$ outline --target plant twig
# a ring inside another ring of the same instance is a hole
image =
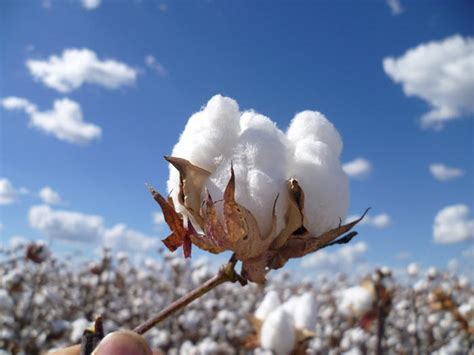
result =
[[[243,280],[236,272],[234,268],[237,261],[234,254],[228,263],[221,267],[217,274],[196,288],[172,303],[155,315],[135,328],[134,332],[142,335],[159,323],[182,309],[189,304],[223,283],[228,282],[234,282],[238,281],[244,284]]]

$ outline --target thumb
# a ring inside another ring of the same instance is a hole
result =
[[[143,337],[132,331],[123,330],[121,331],[113,332],[106,336],[99,344],[94,351],[92,355],[152,355],[153,353]]]

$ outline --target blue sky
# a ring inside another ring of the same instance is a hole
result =
[[[457,90],[456,97],[438,98],[463,110],[442,123],[442,129],[422,128],[419,118],[431,110],[429,98],[420,98],[429,87],[420,87],[418,96],[409,97],[384,69],[383,60],[387,57],[400,58],[410,49],[431,41],[440,42],[455,35],[466,41],[473,36],[472,18],[474,7],[470,1],[446,1],[392,2],[401,6],[401,11],[393,11],[385,1],[258,1],[102,1],[94,9],[87,9],[78,1],[2,1],[0,5],[1,82],[0,98],[21,97],[34,104],[38,112],[51,110],[54,101],[66,98],[79,104],[85,121],[101,128],[101,137],[84,144],[70,143],[31,126],[27,112],[4,108],[0,110],[1,154],[0,177],[8,180],[15,190],[15,196],[1,206],[2,243],[17,234],[31,239],[47,238],[49,232],[29,222],[30,208],[43,204],[37,193],[42,187],[49,186],[59,194],[62,202],[49,208],[102,216],[107,229],[121,223],[146,236],[166,236],[166,228],[155,226],[151,216],[158,208],[144,187],[146,181],[165,193],[168,169],[162,156],[170,153],[188,118],[217,93],[235,98],[242,109],[254,109],[272,118],[284,130],[296,112],[311,109],[321,111],[334,123],[344,140],[343,164],[360,157],[370,161],[373,170],[363,179],[351,178],[351,215],[361,213],[367,207],[372,207],[372,217],[385,212],[392,222],[382,228],[369,225],[360,226],[358,239],[368,245],[364,258],[371,263],[398,266],[414,261],[427,265],[443,266],[454,257],[464,264],[463,252],[472,247],[472,234],[464,242],[440,244],[433,241],[433,223],[438,212],[448,206],[462,204],[472,211],[461,222],[464,227],[473,219],[474,110],[466,101],[474,102],[473,94]],[[48,85],[27,67],[28,59],[47,62],[52,54],[61,57],[65,49],[92,50],[100,61],[111,59],[129,67],[137,77],[112,89],[96,83],[84,84],[64,92]],[[434,162],[463,171],[461,176],[442,182],[434,178],[429,169]],[[465,87],[470,88],[474,80],[472,71],[465,74]],[[153,56],[160,68],[145,62],[146,56]],[[74,248],[89,248],[91,242],[74,244]],[[57,241],[56,248],[70,248],[70,244]],[[20,187],[26,187],[29,193],[20,193]],[[465,94],[464,102],[455,98]],[[400,252],[409,257],[400,260]]]

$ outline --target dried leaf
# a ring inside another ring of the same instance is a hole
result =
[[[229,181],[224,192],[224,217],[226,229],[226,235],[228,240],[233,243],[245,237],[248,233],[247,226],[246,222],[244,218],[239,204],[235,200],[235,176],[232,164],[231,166],[231,176]]]
[[[287,210],[285,216],[285,227],[274,240],[271,247],[273,249],[277,249],[281,248],[292,234],[299,230],[304,229],[304,192],[296,179],[290,179],[287,183],[287,187],[289,195]]]
[[[264,284],[266,280],[267,266],[267,258],[265,254],[263,254],[258,257],[251,258],[246,260],[242,262],[242,266],[241,275],[248,280],[260,284]]]
[[[178,247],[183,246],[184,238],[188,232],[184,227],[182,218],[167,201],[167,200],[152,187],[148,186],[150,192],[155,200],[160,206],[162,210],[164,218],[169,227],[172,232],[168,237],[163,240],[164,244],[170,251],[175,251]]]
[[[205,209],[202,213],[204,220],[204,231],[206,235],[214,242],[214,244],[223,250],[229,248],[229,243],[226,236],[226,232],[224,226],[220,221],[211,196],[208,190],[207,197],[204,204]]]
[[[169,250],[172,252],[176,251],[175,250],[183,245],[183,238],[185,238],[177,235],[178,234],[172,233],[170,235],[163,240],[162,241],[168,249]]]
[[[185,159],[169,156],[165,156],[165,159],[175,167],[179,171],[180,177],[180,189],[178,199],[188,211],[200,227],[203,228],[203,220],[199,213],[201,204],[201,195],[202,189],[211,173],[206,170],[194,165]]]
[[[363,219],[369,209],[368,208],[359,219],[345,225],[339,226],[317,237],[310,237],[293,234],[286,242],[283,246],[279,248],[271,258],[268,266],[272,269],[278,269],[285,265],[288,260],[292,258],[298,258],[318,250],[332,243],[340,236],[345,233],[350,231],[353,227]]]

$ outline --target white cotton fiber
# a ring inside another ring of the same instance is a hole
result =
[[[255,312],[255,317],[258,319],[263,320],[273,311],[280,306],[281,302],[277,292],[275,291],[269,291],[265,296],[262,302],[259,306]]]
[[[189,160],[191,163],[211,172],[215,171],[220,162],[226,157],[231,156],[232,150],[236,143],[240,129],[240,114],[238,104],[232,99],[218,95],[213,96],[204,108],[190,117],[182,133],[178,142],[174,147],[171,155]],[[168,181],[168,192],[171,192],[175,205],[181,210],[178,200],[179,184],[179,176],[178,172],[175,168],[170,166],[170,177]]]
[[[316,298],[311,292],[307,292],[299,297],[299,301],[293,315],[294,320],[294,324],[296,328],[305,329],[312,331],[314,330],[316,325],[317,317],[316,310],[317,312]]]
[[[340,293],[339,298],[338,305],[338,309],[343,315],[350,316],[359,317],[371,310],[374,301],[374,297],[372,293],[364,287],[360,286],[355,286],[344,290]]]
[[[269,118],[250,111],[242,114],[240,121],[240,129],[237,143],[233,150],[233,154],[223,161],[215,173],[211,176],[208,188],[211,193],[222,195],[230,176],[230,164],[233,164],[236,180],[236,200],[251,211],[258,221],[261,233],[266,235],[271,229],[271,218],[273,204],[278,194],[280,194],[277,212],[279,229],[283,228],[286,207],[284,190],[282,188],[285,184],[287,143],[285,136]]]
[[[237,103],[229,98],[215,95],[201,111],[191,116],[171,155],[189,160],[193,164],[207,170],[212,173],[206,187],[215,201],[223,199],[223,192],[230,178],[230,167],[232,162],[236,179],[236,200],[252,212],[258,222],[261,233],[265,235],[271,230],[272,209],[275,198],[279,195],[276,207],[277,223],[277,232],[283,228],[288,199],[286,180],[290,178],[297,178],[305,193],[305,202],[306,226],[313,235],[318,235],[337,225],[340,218],[344,219],[348,203],[348,185],[347,178],[340,165],[339,157],[342,147],[342,141],[336,129],[322,114],[311,111],[305,111],[295,116],[286,134],[281,131],[271,119],[253,111],[240,112]],[[184,212],[177,199],[179,188],[179,176],[175,167],[170,167],[170,177],[168,181],[168,190],[171,194],[179,212]],[[222,209],[222,203],[217,205],[218,209]]]
[[[293,323],[292,317],[281,307],[279,307],[268,315],[262,325],[260,336],[260,343],[263,348],[271,350],[278,355],[283,355],[290,354],[294,346],[296,338],[296,332]]]
[[[338,225],[339,218],[344,219],[348,207],[349,199],[348,179],[341,167],[339,158],[342,147],[341,137],[333,125],[319,112],[305,111],[296,115],[292,121],[287,132],[288,138],[293,145],[293,155],[290,160],[287,172],[287,178],[296,178],[305,193],[305,225],[312,234],[317,236]]]

